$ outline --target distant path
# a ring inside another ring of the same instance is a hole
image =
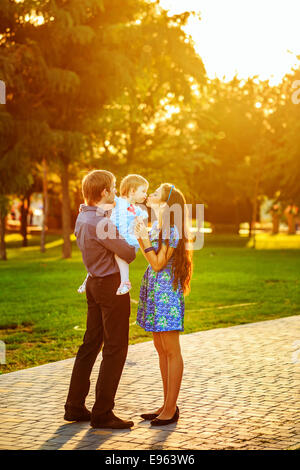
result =
[[[64,405],[74,358],[0,376],[0,449],[284,449],[300,447],[300,373],[300,316],[292,316],[279,319],[182,335],[181,342],[185,365],[183,381],[178,403],[180,410],[179,423],[162,428],[151,428],[149,423],[139,418],[139,414],[161,405],[162,390],[157,358],[152,341],[129,346],[129,353],[117,395],[115,412],[122,417],[134,419],[135,425],[131,431],[99,430],[92,429],[88,423],[68,423],[63,420]],[[100,365],[97,361],[92,376],[92,384],[87,404],[90,408],[93,402],[95,379]]]

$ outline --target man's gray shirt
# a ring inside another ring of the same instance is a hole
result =
[[[78,246],[82,253],[83,262],[88,272],[94,277],[102,277],[119,272],[119,268],[116,262],[114,254],[116,254],[130,264],[136,257],[136,251],[134,247],[128,244],[124,238],[119,233],[116,227],[108,216],[108,212],[96,206],[89,206],[81,204],[81,210],[77,218],[74,231]]]

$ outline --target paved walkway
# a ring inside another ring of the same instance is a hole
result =
[[[181,336],[182,351],[185,364],[185,368],[179,400],[180,416],[178,423],[162,428],[153,428],[139,417],[140,412],[145,412],[161,404],[162,390],[157,357],[152,341],[130,346],[127,360],[116,397],[116,413],[122,417],[134,419],[135,425],[131,430],[95,430],[87,423],[68,423],[63,420],[63,409],[74,359],[65,360],[0,376],[0,411],[1,415],[0,434],[0,449],[149,449],[289,449],[300,447],[299,373],[300,369],[300,315],[281,319],[206,331]],[[91,407],[93,402],[94,388],[99,362],[94,367],[87,405]]]

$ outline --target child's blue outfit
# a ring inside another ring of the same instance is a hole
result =
[[[139,248],[139,244],[136,238],[134,233],[135,219],[137,217],[142,217],[147,224],[148,212],[144,210],[139,206],[130,203],[124,198],[115,196],[116,205],[112,210],[110,218],[117,228],[122,237],[127,241],[127,243],[135,247],[137,253]],[[80,293],[84,293],[86,289],[86,284],[89,274],[87,274],[86,278],[81,286],[76,290]]]
[[[112,211],[110,219],[116,226],[119,232],[125,239],[127,243],[135,247],[137,252],[139,244],[134,234],[135,218],[140,215],[144,219],[148,220],[148,215],[147,211],[142,209],[141,207],[134,204],[130,204],[125,198],[115,196],[116,205]]]

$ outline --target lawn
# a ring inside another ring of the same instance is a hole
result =
[[[86,313],[85,296],[77,293],[77,288],[85,278],[85,270],[81,260],[81,255],[73,241],[73,259],[65,260],[61,259],[61,238],[50,234],[47,239],[47,251],[42,255],[39,250],[39,237],[35,235],[30,236],[28,247],[22,249],[19,235],[8,235],[8,261],[0,263],[0,339],[6,344],[6,365],[0,366],[2,373],[9,372],[75,356],[85,331]],[[300,236],[258,234],[256,249],[252,249],[247,237],[213,235],[209,234],[205,236],[204,248],[194,253],[194,271],[191,293],[186,299],[185,330],[183,334],[204,330],[300,314],[299,275],[300,247]],[[131,293],[132,309],[130,324],[130,344],[152,339],[151,333],[147,333],[135,324],[140,282],[147,264],[143,257],[139,253],[136,259],[131,265],[130,275],[133,286]]]

